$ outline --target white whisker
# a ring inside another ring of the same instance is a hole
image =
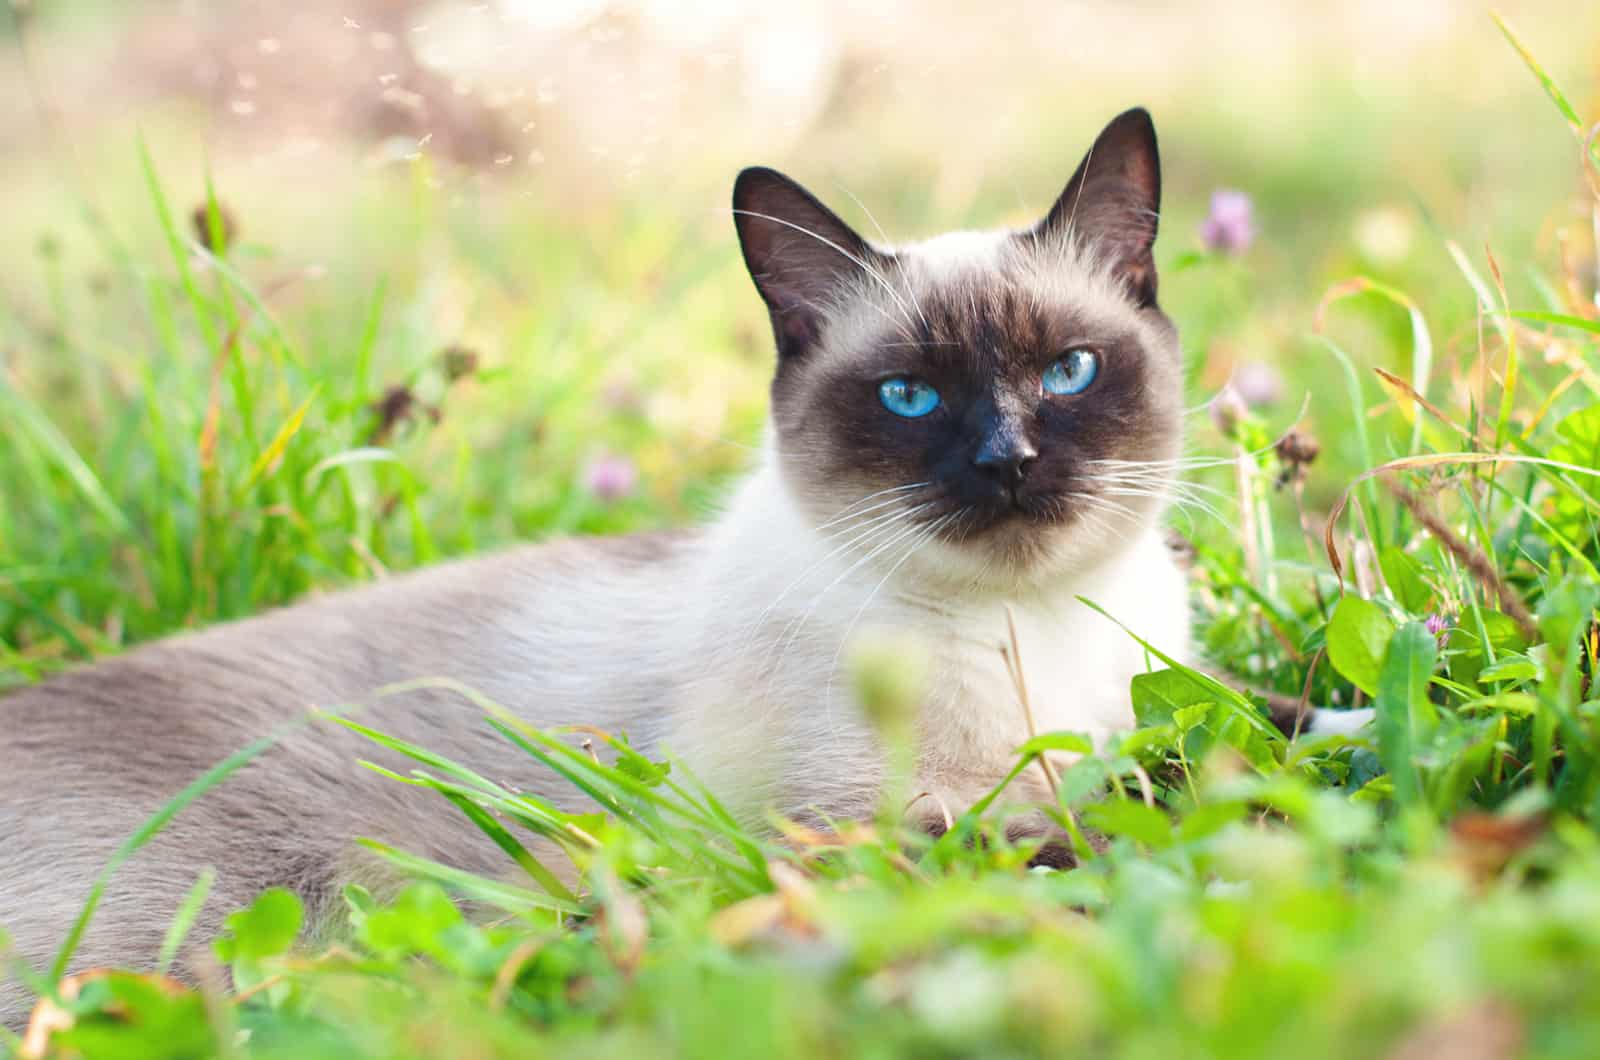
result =
[[[921,524],[913,522],[908,527],[895,522],[890,524],[888,538],[876,544],[847,567],[820,591],[814,595],[804,612],[790,620],[764,654],[763,663],[764,667],[774,648],[778,650],[777,662],[781,662],[820,603],[836,586],[856,570],[883,552],[904,540],[921,529]],[[906,519],[923,509],[919,507],[908,511]]]
[[[1134,471],[1125,469],[1096,471],[1095,478],[1097,482],[1108,482],[1117,484],[1169,486],[1174,489],[1197,490],[1213,494],[1222,499],[1231,500],[1234,494],[1209,484],[1187,479],[1173,478],[1160,471]]]
[[[853,502],[842,509],[831,518],[817,527],[820,532],[842,521],[866,513],[857,510],[862,505],[891,494],[897,494],[929,486],[930,482],[918,482],[895,486],[873,492]],[[886,503],[898,503],[900,498],[892,498]],[[865,511],[870,511],[882,505],[875,505]]]
[[[1198,497],[1174,495],[1170,493],[1111,486],[1101,489],[1102,496],[1118,496],[1166,501],[1180,507],[1195,507],[1201,509],[1220,521],[1224,518],[1215,507]]]
[[[843,543],[838,544],[822,557],[814,561],[769,602],[753,622],[748,625],[746,635],[741,640],[737,655],[742,656],[747,652],[753,639],[758,636],[767,618],[791,592],[802,584],[816,571],[838,556],[880,534],[889,533],[899,522],[913,518],[925,506],[915,506],[909,509],[899,510],[875,516],[864,523],[855,525],[829,538],[848,537]]]
[[[875,216],[862,200],[841,183],[834,181],[835,186],[855,204],[867,217],[885,244],[892,244],[893,241]]]

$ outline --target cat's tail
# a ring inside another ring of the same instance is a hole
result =
[[[1276,727],[1291,737],[1310,735],[1355,734],[1366,727],[1375,717],[1372,708],[1336,709],[1312,707],[1304,703],[1297,697],[1276,693],[1250,690],[1266,701],[1269,718]]]
[[[1302,702],[1300,697],[1254,688],[1232,675],[1218,669],[1202,667],[1209,675],[1233,688],[1243,691],[1265,702],[1268,716],[1275,727],[1291,738],[1310,735],[1355,734],[1367,726],[1375,717],[1372,708],[1344,709],[1318,708]]]
[[[1355,734],[1366,728],[1376,715],[1372,708],[1359,708],[1336,710],[1325,708],[1313,708],[1309,732],[1316,735],[1323,735],[1332,733],[1347,734]]]

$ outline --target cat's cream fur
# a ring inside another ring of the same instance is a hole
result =
[[[1036,726],[1104,735],[1131,724],[1127,683],[1148,664],[1137,642],[1077,599],[1085,596],[1171,655],[1188,651],[1185,582],[1159,536],[1163,491],[1128,500],[1125,518],[1082,516],[1031,531],[1027,550],[944,535],[866,506],[863,484],[807,475],[808,437],[795,419],[769,432],[760,460],[717,519],[703,531],[526,548],[431,569],[226,626],[157,643],[0,699],[0,918],[25,962],[44,968],[109,855],[156,808],[211,765],[313,707],[364,701],[363,721],[569,808],[582,808],[582,796],[500,739],[460,695],[427,688],[371,700],[375,688],[430,675],[459,680],[539,726],[583,724],[623,733],[651,753],[671,752],[748,819],[774,812],[809,819],[861,817],[877,806],[885,754],[851,698],[847,664],[857,635],[884,629],[921,643],[932,666],[918,722],[917,788],[953,810],[969,804],[1008,770],[1028,727],[1001,654],[1012,613]],[[368,835],[473,871],[504,872],[506,860],[441,798],[364,771],[357,758],[410,767],[342,728],[322,723],[290,732],[279,745],[188,809],[116,875],[74,965],[149,965],[175,908],[205,865],[219,872],[194,938],[212,936],[224,915],[270,884],[294,887],[327,914],[343,881],[381,877],[350,839]],[[842,358],[924,293],[982,288],[1002,262],[1023,302],[1066,304],[1086,328],[1148,347],[1154,462],[1177,455],[1180,387],[1175,333],[1113,284],[1096,249],[1069,230],[1019,252],[1013,234],[951,236],[898,251],[894,297],[867,282],[833,304],[817,359]],[[15,1025],[28,1002],[19,984],[0,981],[0,1023]],[[784,401],[805,402],[803,379]]]
[[[988,789],[1015,760],[1014,749],[1027,738],[1026,721],[1000,651],[1008,642],[1007,607],[1013,614],[1035,721],[1042,730],[1073,730],[1100,736],[1132,725],[1127,682],[1146,667],[1142,649],[1124,632],[1077,600],[1092,599],[1165,650],[1186,651],[1188,617],[1184,579],[1153,526],[1134,532],[1090,570],[1064,571],[1026,592],[965,582],[958,596],[937,572],[939,548],[925,545],[891,573],[906,551],[890,549],[876,563],[816,532],[815,521],[800,510],[769,457],[742,489],[707,541],[684,612],[680,651],[709,663],[680,698],[667,742],[719,790],[745,807],[777,806],[798,814],[813,806],[831,816],[858,817],[874,809],[883,759],[870,727],[855,709],[848,690],[848,637],[886,630],[920,641],[932,665],[929,696],[920,714],[921,764],[917,785],[952,807],[965,806]]]

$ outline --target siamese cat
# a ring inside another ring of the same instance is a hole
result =
[[[965,808],[1005,774],[1029,728],[1002,650],[1015,638],[1036,728],[1104,735],[1132,726],[1128,681],[1149,666],[1143,648],[1081,596],[1174,657],[1189,653],[1186,581],[1160,530],[1183,433],[1182,369],[1177,330],[1159,306],[1153,256],[1161,195],[1156,138],[1149,114],[1135,108],[1106,126],[1046,216],[1025,231],[961,232],[895,248],[871,244],[795,182],[767,168],[739,174],[732,205],[744,259],[769,312],[776,342],[771,422],[759,460],[719,517],[703,529],[547,544],[444,565],[135,650],[0,699],[0,919],[21,959],[43,968],[115,847],[181,788],[232,753],[313,707],[355,702],[392,683],[437,676],[467,685],[537,726],[586,725],[628,735],[636,748],[671,754],[747,818],[852,819],[875,812],[886,770],[884,751],[845,676],[852,642],[869,631],[890,631],[927,658],[929,680],[915,720],[918,806]],[[225,915],[272,885],[294,888],[314,911],[330,912],[344,883],[381,877],[353,838],[369,836],[474,872],[505,872],[506,858],[441,797],[373,774],[358,759],[410,768],[339,725],[304,726],[184,811],[116,874],[78,951],[77,966],[149,966],[177,907],[204,866],[218,873],[193,937],[209,938]],[[567,808],[583,808],[584,796],[499,737],[461,695],[429,688],[370,701],[360,720]],[[0,982],[0,1024],[22,1018],[25,990]]]

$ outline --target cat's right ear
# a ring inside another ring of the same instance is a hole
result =
[[[1133,108],[1114,118],[1101,132],[1045,220],[1032,230],[1035,235],[1051,234],[1076,238],[1099,251],[1106,266],[1123,284],[1140,308],[1155,305],[1157,280],[1152,248],[1158,231],[1161,190],[1161,173],[1155,130],[1150,114],[1143,108]]]
[[[803,354],[817,341],[826,307],[835,299],[841,286],[876,266],[870,263],[880,255],[835,214],[795,181],[772,169],[751,166],[740,173],[733,190],[733,209],[743,255],[749,272],[770,311],[780,359]]]

